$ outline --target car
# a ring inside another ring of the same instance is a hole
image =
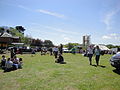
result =
[[[63,52],[65,53],[69,53],[71,51],[67,49],[69,48],[63,48]]]
[[[110,64],[117,69],[120,70],[120,52],[118,52],[118,53],[112,56],[110,60]]]
[[[8,51],[9,51],[14,47],[8,47]]]
[[[30,47],[20,47],[18,48],[17,49],[16,54],[31,54],[32,52],[32,48]]]

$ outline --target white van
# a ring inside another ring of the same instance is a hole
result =
[[[63,48],[63,52],[65,53],[69,53],[70,51],[69,52],[68,48]]]

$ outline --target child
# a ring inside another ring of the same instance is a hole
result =
[[[22,69],[23,63],[22,58],[19,58],[19,62],[18,67],[20,69]]]
[[[1,66],[4,70],[5,67],[6,59],[4,55],[3,54],[1,61]]]

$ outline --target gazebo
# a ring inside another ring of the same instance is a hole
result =
[[[4,49],[8,47],[8,45],[12,44],[13,43],[19,43],[21,41],[20,38],[21,37],[14,37],[10,34],[6,32],[5,32],[1,34],[0,35],[0,49]]]

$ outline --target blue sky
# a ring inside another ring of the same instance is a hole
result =
[[[120,0],[0,0],[0,12],[1,10],[0,17],[0,26],[10,26],[14,27],[18,25],[22,25],[26,28],[25,35],[28,35],[33,37],[34,38],[38,38],[44,40],[52,40],[54,44],[58,45],[58,44],[62,43],[65,44],[69,42],[83,43],[82,42],[82,36],[85,35],[91,35],[91,43],[98,44],[109,44],[120,45]]]

